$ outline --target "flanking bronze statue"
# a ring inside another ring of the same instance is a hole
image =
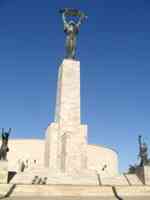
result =
[[[150,160],[148,154],[148,148],[147,144],[143,141],[142,142],[142,137],[140,134],[138,137],[139,149],[138,159],[139,157],[140,159],[140,160],[139,164],[130,165],[129,168],[128,172],[131,173],[131,174],[136,172],[136,171],[139,167],[150,166]]]
[[[144,142],[142,142],[142,137],[140,134],[138,139],[139,143],[139,150],[140,164],[141,167],[146,165],[150,165],[150,159],[148,157],[148,147],[146,143]]]
[[[71,59],[75,59],[76,47],[76,38],[79,31],[80,26],[87,17],[84,13],[76,9],[64,8],[66,9],[60,9],[60,13],[62,14],[62,18],[64,25],[64,32],[65,32],[67,37],[66,38],[66,58]],[[69,20],[70,17],[74,17],[78,19],[79,20]]]
[[[2,139],[2,143],[0,149],[0,160],[5,161],[7,160],[7,152],[9,151],[8,144],[8,140],[10,135],[11,129],[10,127],[7,133],[4,129],[3,127],[2,129],[1,137]]]

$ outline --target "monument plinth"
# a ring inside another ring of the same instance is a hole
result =
[[[48,128],[46,132],[46,142],[45,159],[45,163],[46,167],[60,171],[68,173],[74,173],[86,169],[86,161],[87,129],[87,125],[81,125],[80,120],[80,63],[81,62],[69,59],[65,59],[59,69],[57,88],[56,110],[55,115],[55,122],[51,124]]]

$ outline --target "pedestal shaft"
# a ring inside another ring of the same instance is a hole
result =
[[[68,126],[68,125],[73,126],[79,125],[80,123],[80,62],[78,61],[69,60],[65,59],[59,69],[58,81],[57,86],[57,94],[56,107],[55,118],[55,122],[60,124],[61,127]]]
[[[78,61],[65,59],[59,69],[57,88],[56,110],[55,113],[55,123],[52,123],[48,128],[46,133],[46,137],[45,158],[45,162],[46,166],[57,171],[62,171],[68,173],[78,172],[86,168],[86,152],[87,138],[86,140],[87,134],[87,125],[80,125],[80,62]]]

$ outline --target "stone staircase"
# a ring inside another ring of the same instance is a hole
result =
[[[136,174],[121,174],[123,175],[112,177],[100,177],[101,181],[101,185],[103,186],[107,185],[108,186],[142,186],[143,184],[137,176]]]
[[[130,184],[128,182],[124,175],[117,175],[119,176],[109,177],[100,177],[101,181],[101,185],[104,186],[125,186]]]
[[[69,175],[64,173],[58,173],[51,171],[50,173],[49,169],[39,169],[41,170],[36,169],[38,170],[26,171],[18,174],[14,176],[10,183],[15,184],[34,184],[38,185],[39,184],[43,185],[48,184],[56,184],[60,185],[64,184],[71,185],[92,185],[111,186],[124,186],[133,185],[138,186],[143,185],[139,178],[134,174],[124,174],[113,177],[104,177],[99,175],[99,177],[95,172],[83,171],[82,173]]]
[[[24,171],[26,172],[19,173],[12,179],[10,183],[15,184],[58,184],[77,185],[99,185],[97,174],[94,172],[85,172],[87,171],[77,174],[72,174],[70,175],[63,173],[50,172],[49,169],[42,169],[44,170],[39,169],[41,170]]]
[[[138,186],[138,185],[140,186],[144,185],[143,184],[140,179],[139,179],[137,175],[133,174],[126,174],[123,176],[125,176],[129,184],[129,185]]]
[[[118,200],[116,199],[125,200],[149,200],[150,198],[150,187],[148,186],[113,186],[115,187],[107,186],[81,186],[61,185],[15,185],[15,186],[13,190],[8,197],[4,199],[11,200]],[[5,196],[6,191],[6,187],[7,186],[3,187],[0,184],[0,190],[4,188],[5,190],[4,194]],[[1,199],[5,197],[4,195]]]
[[[54,199],[60,197],[60,199],[68,198],[70,200],[73,198],[78,197],[78,199],[83,198],[87,199],[85,198],[91,197],[91,199],[99,197],[99,199],[110,199],[114,200],[116,199],[113,192],[112,187],[108,187],[90,186],[84,186],[58,185],[16,185],[16,186],[13,192],[10,196],[11,198],[16,197],[22,197],[19,199],[23,199],[23,197],[28,197],[28,200],[31,197],[38,197],[39,199],[49,197],[50,199]]]

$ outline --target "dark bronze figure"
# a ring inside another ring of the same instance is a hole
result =
[[[6,161],[7,159],[7,152],[9,151],[8,144],[8,140],[11,130],[11,129],[10,127],[8,132],[6,132],[5,133],[4,128],[2,128],[2,135],[1,133],[2,140],[2,144],[0,150],[0,160]]]
[[[138,138],[139,148],[139,152],[138,156],[140,159],[140,160],[139,164],[130,165],[129,168],[128,173],[135,174],[137,170],[139,167],[150,166],[150,159],[148,157],[148,148],[147,144],[143,141],[142,142],[142,137],[140,134]]]
[[[80,26],[87,17],[84,13],[78,10],[74,9],[64,8],[66,9],[61,9],[60,12],[62,15],[62,17],[64,25],[64,31],[66,34],[67,35],[66,40],[66,58],[73,59],[75,59],[76,45],[76,37],[79,31],[79,28]],[[69,21],[66,19],[70,17],[74,17],[78,18],[78,21],[72,20]]]
[[[141,160],[140,161],[140,165],[141,167],[146,165],[150,165],[150,161],[148,157],[148,147],[146,143],[144,142],[142,142],[142,137],[140,134],[139,139],[139,156]]]
[[[137,165],[130,165],[129,168],[128,173],[131,174],[135,174],[136,173]]]

